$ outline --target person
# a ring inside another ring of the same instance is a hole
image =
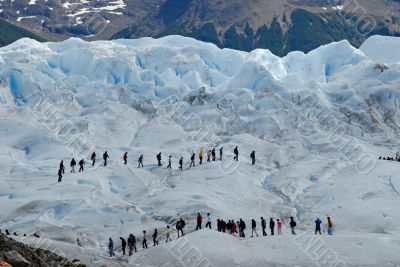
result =
[[[146,232],[144,229],[143,234],[142,248],[147,249],[148,248],[147,243]]]
[[[270,222],[269,225],[271,233],[271,235],[274,235],[275,222],[274,222],[273,218],[270,218]]]
[[[203,156],[203,149],[200,149],[199,156],[199,164],[201,165],[202,164]]]
[[[114,252],[114,243],[112,239],[113,238],[109,238],[109,242],[108,246],[109,252],[109,257],[113,257],[115,255]]]
[[[103,153],[104,166],[107,166],[107,160],[109,157],[108,153],[106,150],[104,154]]]
[[[168,224],[167,228],[166,239],[166,244],[168,241],[172,241],[172,240],[170,236],[170,227]]]
[[[182,170],[183,168],[183,157],[181,157],[179,161],[179,166],[180,164],[179,169]]]
[[[208,150],[207,153],[207,162],[210,162],[211,160],[211,150]]]
[[[221,223],[221,229],[223,233],[225,233],[227,228],[227,224],[222,218]]]
[[[96,154],[94,151],[91,156],[92,164],[93,167],[95,164],[96,158]]]
[[[290,217],[290,226],[292,235],[296,235],[295,231],[296,223],[297,222],[295,222],[293,217]]]
[[[139,159],[138,160],[138,164],[139,162],[138,167],[138,168],[143,167],[144,167],[143,164],[143,155],[140,155]]]
[[[172,157],[173,156],[169,155],[168,164],[167,168],[172,168]]]
[[[207,213],[207,222],[205,226],[206,229],[208,226],[210,230],[211,228],[211,218],[210,213]]]
[[[190,167],[195,166],[195,153],[193,153],[191,157],[191,160]]]
[[[79,238],[77,238],[76,241],[77,241],[77,245],[80,247],[82,247],[82,246],[81,242]]]
[[[237,145],[234,149],[234,153],[235,157],[234,155],[234,160],[238,161],[239,151],[238,152],[238,147]]]
[[[315,222],[315,234],[316,236],[318,232],[321,236],[321,223],[322,223],[320,219],[318,217]]]
[[[123,156],[124,164],[127,165],[128,153],[129,152],[125,152]]]
[[[278,235],[282,235],[282,221],[279,220],[281,219],[277,219],[278,234]]]
[[[220,155],[220,161],[222,161],[223,157],[223,147],[221,147],[219,151]]]
[[[241,219],[240,218],[239,225],[239,236],[244,238],[245,236],[244,230],[246,229],[246,225],[244,221]]]
[[[75,173],[75,170],[76,162],[74,158],[73,157],[70,163],[71,171],[71,173]]]
[[[217,231],[220,232],[222,231],[221,222],[221,220],[219,219],[217,219]]]
[[[58,182],[61,182],[62,180],[62,176],[63,178],[62,173],[62,169],[59,169],[58,172]]]
[[[212,156],[212,161],[215,161],[216,159],[216,152],[214,147],[211,152]]]
[[[255,151],[253,150],[250,155],[252,163],[252,165],[255,165]]]
[[[327,217],[328,234],[328,235],[332,235],[333,233],[333,223],[330,217]]]
[[[133,252],[133,249],[136,253],[137,252],[136,245],[136,239],[134,235],[132,234],[130,234],[128,238],[129,255],[130,256],[132,256]]]
[[[125,239],[122,237],[120,237],[122,250],[124,256],[126,253],[126,247],[127,243]]]
[[[64,165],[63,160],[61,160],[60,165],[60,167],[58,167],[62,170],[62,174],[65,174],[65,169]]]
[[[158,155],[157,153],[156,159],[157,158],[159,168],[161,165],[162,167],[161,159],[162,161],[161,151]]]
[[[84,167],[85,163],[84,159],[81,159],[79,162],[79,167],[80,165],[79,172],[84,171]]]
[[[202,216],[200,212],[198,212],[197,216],[197,220],[196,231],[200,229],[202,229]]]
[[[178,238],[180,237],[179,235],[181,232],[182,237],[183,236],[185,235],[183,230],[185,226],[185,221],[181,218],[180,218],[176,225],[176,228],[178,232]]]
[[[262,216],[261,219],[261,223],[263,236],[267,236],[266,229],[266,221]]]
[[[156,228],[155,230],[152,237],[153,239],[153,246],[155,246],[159,244],[159,242],[157,240],[158,233]]]
[[[253,233],[255,233],[258,238],[258,233],[256,231],[256,222],[253,218],[251,222],[252,224],[252,233],[251,237],[253,237]]]
[[[232,221],[230,229],[230,233],[233,235],[236,235],[237,231],[237,228],[235,223],[233,222],[235,221]]]
[[[6,228],[5,232],[8,237],[10,234],[9,230],[7,229]]]

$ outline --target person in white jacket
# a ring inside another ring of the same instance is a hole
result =
[[[205,227],[207,228],[208,226],[211,230],[211,218],[210,213],[207,213],[207,222]]]

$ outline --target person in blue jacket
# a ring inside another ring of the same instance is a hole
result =
[[[115,255],[114,252],[114,243],[112,239],[113,238],[109,238],[109,242],[108,246],[109,252],[109,257],[113,257]]]
[[[318,217],[317,220],[315,222],[315,236],[318,232],[321,236],[321,226],[322,222]]]

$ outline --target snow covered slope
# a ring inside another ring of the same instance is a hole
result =
[[[185,261],[172,245],[153,248],[129,258],[107,259],[106,247],[109,236],[116,241],[132,232],[140,238],[142,229],[151,233],[156,226],[163,235],[167,226],[183,216],[188,222],[187,231],[192,232],[197,211],[211,212],[213,219],[245,219],[248,225],[251,218],[281,218],[285,221],[284,236],[241,240],[212,231],[204,231],[187,235],[188,246],[208,262],[217,266],[301,265],[321,264],[315,253],[308,250],[307,235],[312,230],[314,218],[332,216],[335,226],[335,236],[321,238],[322,245],[337,256],[336,263],[346,266],[390,266],[400,261],[397,251],[400,247],[399,224],[400,178],[397,171],[400,163],[377,160],[378,156],[393,156],[397,151],[400,136],[398,112],[400,65],[393,60],[384,65],[368,51],[376,51],[379,42],[369,41],[369,50],[359,51],[345,41],[326,45],[306,54],[294,52],[283,58],[276,57],[267,50],[258,50],[248,53],[225,49],[183,37],[171,36],[166,38],[88,42],[72,39],[59,43],[39,43],[25,38],[0,50],[0,107],[1,229],[31,234],[38,230],[44,242],[39,244],[29,237],[21,240],[40,246],[49,244],[68,256],[74,257],[79,253],[84,261],[90,264],[160,266],[167,261],[172,267]],[[71,174],[68,167],[62,183],[57,183],[57,167],[62,158],[67,166],[71,158],[89,160],[91,152],[96,151],[99,158],[106,149],[112,158],[106,168],[98,161],[94,167],[87,165],[85,172]],[[224,159],[192,168],[188,166],[191,153],[224,146]],[[164,166],[170,154],[173,158],[173,170],[156,167],[155,154],[162,151]],[[298,222],[298,238],[288,235],[288,219],[292,215]],[[232,150],[239,145],[240,162],[232,162]],[[257,163],[252,167],[248,155],[256,149]],[[145,168],[137,169],[137,159],[143,153]],[[178,171],[178,160],[183,155],[185,162],[184,171]],[[123,165],[121,157],[126,150],[129,154],[128,165]],[[77,236],[82,242],[81,248],[76,245]]]

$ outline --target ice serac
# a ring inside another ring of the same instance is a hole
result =
[[[26,38],[0,49],[0,228],[30,234],[38,232],[43,239],[70,256],[80,255],[85,263],[111,266],[132,265],[159,266],[169,261],[173,267],[181,261],[163,245],[130,257],[118,256],[116,261],[107,259],[107,239],[112,236],[117,244],[120,237],[133,233],[140,240],[143,229],[151,233],[156,227],[163,236],[167,224],[173,225],[180,216],[187,220],[188,239],[203,257],[218,266],[310,266],[315,263],[289,235],[288,220],[291,215],[298,221],[299,236],[312,229],[314,218],[332,216],[336,235],[330,239],[323,237],[325,251],[335,250],[339,259],[357,266],[380,266],[399,261],[400,227],[398,162],[376,160],[380,156],[394,156],[400,146],[399,92],[400,66],[395,59],[398,39],[382,42],[391,53],[380,54],[381,37],[370,38],[359,51],[346,41],[331,43],[307,53],[293,52],[280,59],[267,50],[258,49],[248,53],[219,47],[180,36],[170,36],[160,39],[144,38],[140,39],[86,42],[76,38],[57,43],[40,43]],[[284,236],[242,240],[209,230],[190,234],[198,211],[211,212],[213,218],[235,219],[280,218],[284,220]],[[191,153],[224,147],[224,162],[203,163],[192,168],[187,167]],[[99,158],[106,149],[110,156],[108,167],[87,164],[83,173],[69,173],[69,159],[90,161],[90,154],[95,150]],[[164,165],[172,155],[172,170],[157,167],[155,155],[162,151]],[[62,183],[57,183],[57,167],[62,158],[67,168]],[[239,146],[239,165],[231,161],[234,146]],[[248,157],[252,150],[256,150],[256,164],[252,166]],[[137,169],[137,159],[143,154],[145,168]],[[123,165],[121,156],[128,150],[128,165]],[[184,171],[177,169],[180,157],[184,158]],[[34,243],[35,239],[25,238],[23,242]],[[82,247],[77,246],[76,238],[80,238]]]
[[[398,37],[384,36],[375,35],[370,37],[361,45],[360,50],[364,52],[366,56],[379,63],[384,63],[391,64],[400,62],[400,41]]]

